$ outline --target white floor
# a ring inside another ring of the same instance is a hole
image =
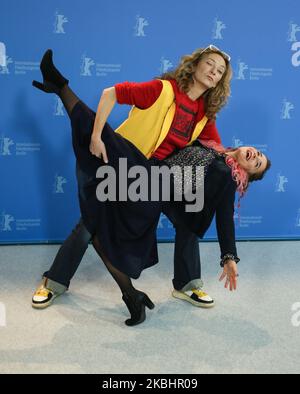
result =
[[[145,271],[135,285],[149,294],[157,307],[152,311],[147,311],[147,320],[140,326],[129,328],[123,322],[129,315],[116,286],[90,246],[68,293],[56,300],[55,304],[46,310],[38,311],[31,308],[31,296],[40,276],[50,265],[59,246],[0,246],[0,373],[176,373],[300,373],[300,311],[300,283],[300,242],[244,242],[237,244],[241,260],[238,292],[230,293],[217,281],[220,273],[218,244],[212,243],[200,243],[206,291],[215,298],[217,305],[213,310],[203,310],[171,297],[171,291],[173,244],[163,244],[159,246],[161,261],[157,266]]]

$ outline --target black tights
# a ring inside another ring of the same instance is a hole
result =
[[[68,85],[67,84],[63,86],[63,87],[59,92],[59,96],[62,101],[65,108],[67,112],[69,117],[71,117],[71,115],[72,111],[75,106],[80,100]]]
[[[98,239],[95,235],[92,240],[92,243],[96,251],[103,261],[106,267],[120,288],[123,294],[134,295],[135,291],[136,291],[132,284],[131,279],[125,274],[120,271],[114,267],[105,255],[101,244]]]

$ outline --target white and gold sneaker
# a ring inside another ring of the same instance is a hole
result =
[[[181,291],[173,289],[172,296],[179,299],[184,300],[189,302],[195,306],[205,308],[211,308],[215,306],[215,301],[206,293],[201,289],[194,289],[186,291]]]
[[[59,294],[50,289],[46,287],[47,285],[47,280],[48,279],[44,278],[42,283],[37,289],[34,294],[32,298],[32,307],[38,309],[43,309],[51,305],[54,300]]]

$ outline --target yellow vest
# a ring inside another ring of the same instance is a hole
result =
[[[176,106],[175,101],[175,96],[171,82],[162,79],[163,87],[161,94],[152,106],[146,109],[140,109],[134,106],[132,108],[127,119],[115,130],[118,133],[131,142],[149,159],[165,139],[171,127],[171,125],[175,115]],[[196,124],[191,140],[188,145],[191,145],[198,137],[209,119],[205,116]]]

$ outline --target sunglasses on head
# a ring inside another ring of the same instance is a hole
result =
[[[231,56],[217,47],[213,45],[210,45],[207,47],[203,50],[202,50],[201,54],[208,50],[217,51],[221,53],[222,53],[222,54],[228,61],[229,63],[231,59]]]

